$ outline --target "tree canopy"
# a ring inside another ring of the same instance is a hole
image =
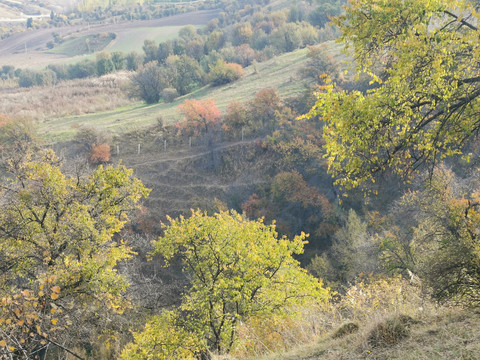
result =
[[[341,28],[343,34],[341,38],[354,51],[358,72],[370,75],[375,86],[366,92],[337,90],[335,85],[327,82],[318,96],[318,101],[308,116],[322,116],[326,124],[324,131],[329,169],[337,178],[337,183],[347,188],[353,188],[368,180],[373,180],[376,173],[389,170],[402,175],[410,175],[422,166],[427,164],[431,169],[439,158],[462,153],[465,144],[479,128],[480,94],[480,56],[477,3],[469,0],[353,0],[345,15],[335,18],[334,23]]]
[[[95,322],[100,312],[122,312],[127,304],[123,296],[128,283],[115,269],[116,265],[133,254],[129,247],[114,235],[120,231],[128,219],[127,214],[136,208],[136,203],[149,192],[140,181],[132,177],[132,171],[122,167],[99,167],[90,175],[65,176],[60,169],[58,160],[52,151],[46,151],[40,159],[27,158],[24,162],[11,164],[7,177],[0,189],[0,201],[2,208],[0,215],[0,331],[0,355],[6,357],[32,359],[45,344],[62,345],[62,349],[69,347],[78,335],[75,331]],[[72,325],[74,319],[77,326]]]
[[[170,219],[170,225],[166,226],[164,235],[154,242],[154,254],[160,254],[169,262],[173,257],[179,255],[183,261],[185,271],[191,278],[191,286],[184,295],[180,309],[184,315],[182,327],[178,329],[169,314],[150,323],[143,333],[135,335],[137,344],[146,342],[148,338],[165,332],[164,328],[169,323],[173,331],[180,331],[180,338],[184,337],[185,332],[196,334],[199,340],[197,350],[208,349],[221,352],[231,350],[236,338],[236,330],[238,323],[252,317],[269,317],[284,313],[293,307],[327,300],[329,293],[317,279],[307,274],[292,255],[302,253],[306,237],[304,233],[290,240],[285,237],[279,238],[274,225],[266,225],[260,220],[250,221],[234,211],[218,213],[211,217],[200,211],[194,211],[189,218]],[[136,358],[147,359],[148,357],[135,357],[143,351],[139,346],[130,345],[130,353],[124,352],[124,358]],[[157,345],[170,343],[168,333],[157,341]],[[163,357],[155,354],[156,358],[169,358],[165,353],[168,349],[158,347]],[[152,326],[158,326],[157,332],[152,331]]]

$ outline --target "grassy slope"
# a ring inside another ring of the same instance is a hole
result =
[[[298,76],[298,71],[304,64],[306,60],[307,49],[302,49],[291,53],[287,53],[265,62],[256,64],[245,69],[245,76],[236,82],[219,87],[206,86],[178,99],[170,104],[163,103],[151,105],[146,105],[140,102],[135,105],[106,112],[48,120],[40,124],[40,134],[45,136],[52,140],[64,140],[71,136],[75,131],[73,127],[80,125],[91,126],[109,133],[116,134],[155,123],[160,115],[167,122],[175,122],[181,119],[177,106],[187,98],[205,99],[210,98],[214,100],[218,107],[222,110],[234,99],[241,102],[249,100],[259,91],[267,87],[272,88],[277,88],[279,93],[283,97],[288,97],[303,91],[304,83]],[[340,62],[343,58],[340,52],[341,45],[330,43],[330,50]]]
[[[338,359],[397,359],[407,360],[460,359],[480,359],[480,317],[478,313],[466,312],[458,310],[445,310],[434,316],[423,318],[416,324],[410,325],[410,335],[405,339],[394,345],[373,348],[368,346],[366,339],[371,324],[364,324],[357,334],[350,335],[334,340],[331,335],[323,337],[317,343],[282,354],[277,354],[261,358],[261,360],[298,360],[307,359],[311,360]]]
[[[435,314],[416,319],[416,323],[409,326],[409,335],[395,344],[373,347],[368,344],[367,337],[376,322],[362,325],[357,333],[338,338],[333,338],[333,331],[310,344],[291,349],[283,353],[275,353],[265,356],[250,358],[257,360],[354,360],[362,359],[389,360],[445,360],[458,359],[469,360],[480,359],[480,313],[455,309],[444,309]],[[214,357],[215,360],[239,360],[227,355]]]

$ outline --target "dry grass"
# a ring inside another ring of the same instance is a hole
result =
[[[248,328],[241,329],[240,345],[233,354],[226,356],[217,356],[214,360],[255,359],[263,360],[334,359],[476,359],[480,354],[480,326],[476,325],[480,318],[478,314],[467,314],[460,310],[436,306],[421,295],[420,289],[399,278],[362,282],[352,287],[341,299],[330,304],[325,308],[307,309],[302,319],[293,321],[277,322],[269,328],[268,323],[261,326],[241,325]],[[360,326],[353,331],[344,331],[340,337],[338,333],[348,323],[354,323]]]
[[[125,88],[128,82],[128,75],[125,71],[96,78],[66,81],[55,86],[47,87],[17,88],[4,91],[0,99],[0,113],[12,118],[25,118],[44,123],[48,123],[49,119],[100,112],[115,109],[119,107],[132,104]]]
[[[325,331],[310,332],[310,341],[283,350],[279,348],[263,355],[255,354],[248,356],[242,355],[217,356],[214,360],[254,359],[263,360],[335,360],[379,359],[424,360],[447,359],[480,359],[480,314],[474,311],[456,308],[436,306],[420,297],[420,290],[406,283],[395,280],[391,284],[381,283],[373,285],[373,290],[363,286],[353,288],[353,297],[348,295],[332,306],[329,312],[314,312],[307,321],[320,320],[323,316],[325,320]],[[346,320],[352,319],[359,324],[359,329],[351,333],[347,332],[337,337],[341,319]],[[348,319],[343,316],[348,313]]]

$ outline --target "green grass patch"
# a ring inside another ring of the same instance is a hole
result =
[[[127,32],[122,32],[118,33],[117,39],[108,47],[108,51],[121,51],[126,53],[134,51],[142,53],[143,39],[153,40],[157,43],[177,38],[179,30],[184,26],[163,26],[161,27],[142,27],[131,29]]]
[[[87,35],[75,38],[65,40],[63,43],[57,46],[52,49],[47,51],[47,53],[59,54],[66,55],[71,57],[80,55],[89,54],[101,51],[107,47],[114,39],[116,35],[112,33],[103,33],[101,34]]]

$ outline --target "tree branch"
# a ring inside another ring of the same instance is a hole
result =
[[[454,18],[454,19],[458,21],[462,24],[468,27],[473,30],[477,30],[479,29],[475,26],[462,19],[459,20],[459,16],[458,16],[447,10],[444,10],[444,12],[445,14],[450,16]]]

